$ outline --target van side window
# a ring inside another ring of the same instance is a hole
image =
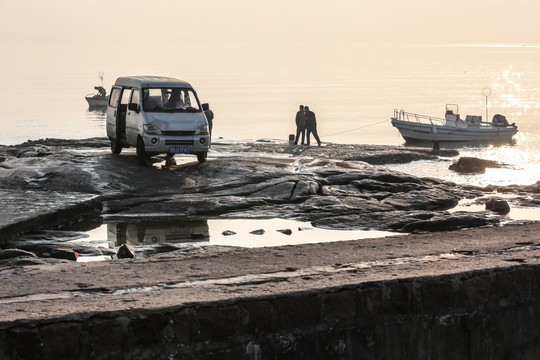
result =
[[[116,88],[116,87],[112,89],[112,90],[109,101],[109,106],[116,108],[118,103],[119,98],[121,93],[121,88]]]
[[[125,105],[127,108],[127,104],[129,103],[130,96],[131,98],[131,93],[130,89],[125,89],[122,95],[121,104],[121,105]]]
[[[139,91],[138,89],[134,89],[132,93],[131,99],[130,103],[134,103],[139,104],[140,102],[140,98]]]

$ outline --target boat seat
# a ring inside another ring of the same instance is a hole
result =
[[[482,116],[472,115],[466,115],[466,117],[465,121],[472,123],[478,123],[482,122]]]

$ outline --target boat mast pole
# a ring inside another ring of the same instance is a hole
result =
[[[484,88],[482,92],[485,97],[486,101],[486,120],[484,121],[488,122],[489,121],[488,112],[488,98],[491,94],[491,89],[486,87],[487,88]]]

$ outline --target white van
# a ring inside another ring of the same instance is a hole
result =
[[[118,77],[111,90],[107,109],[106,124],[107,135],[111,142],[111,149],[113,154],[120,154],[123,147],[136,147],[139,162],[143,165],[149,165],[151,156],[159,154],[167,154],[167,160],[171,159],[176,154],[195,154],[200,163],[206,161],[210,138],[207,120],[195,91],[189,83],[172,78],[153,76]]]

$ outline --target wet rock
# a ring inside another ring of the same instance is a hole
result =
[[[361,180],[369,178],[369,173],[359,172],[345,172],[343,173],[341,172],[334,175],[327,176],[325,179],[328,185],[345,185],[350,183],[356,180]]]
[[[277,230],[277,231],[286,235],[290,235],[292,234],[292,230],[288,229],[284,229],[280,230]]]
[[[9,240],[18,234],[38,229],[49,228],[59,224],[71,224],[79,222],[88,217],[92,218],[100,213],[102,208],[101,199],[93,194],[76,193],[65,191],[61,193],[57,192],[25,190],[5,190],[0,192],[0,196],[2,204],[0,208],[0,244]]]
[[[456,206],[461,198],[459,194],[438,188],[430,188],[425,190],[404,192],[393,194],[382,201],[384,204],[389,205],[398,210],[445,210],[450,209]]]
[[[49,258],[62,259],[67,260],[76,261],[79,255],[79,253],[74,250],[72,246],[60,243],[35,243],[33,244],[18,244],[17,247],[18,249],[30,252],[41,258]]]
[[[350,183],[355,186],[362,191],[389,192],[394,193],[403,192],[407,192],[415,190],[424,190],[428,188],[428,186],[421,185],[417,183],[409,182],[401,182],[399,183],[382,181],[373,179],[365,179],[361,180],[355,180]]]
[[[36,148],[26,148],[21,150],[16,154],[17,159],[18,158],[38,157],[38,149]]]
[[[257,192],[251,194],[250,197],[265,198],[271,201],[282,202],[290,200],[296,183],[291,181],[292,182],[287,182],[278,184],[267,188]]]
[[[294,202],[299,200],[304,199],[309,196],[315,195],[319,192],[321,188],[318,182],[312,181],[308,181],[302,180],[297,183],[290,200]]]
[[[4,250],[0,250],[0,260],[2,260],[19,257],[37,257],[34,253],[20,249],[2,249]]]
[[[237,217],[264,218],[274,217],[323,222],[328,217],[336,227],[361,226],[378,229],[402,229],[406,222],[423,221],[439,216],[450,216],[446,213],[435,213],[455,206],[459,200],[470,195],[471,191],[462,186],[434,179],[420,178],[368,163],[377,163],[383,159],[399,158],[401,152],[417,160],[426,156],[431,159],[438,159],[430,150],[401,147],[329,144],[322,149],[315,147],[303,149],[276,143],[263,143],[214,144],[213,151],[223,153],[217,158],[202,165],[195,162],[183,162],[164,171],[159,166],[141,167],[135,154],[128,151],[122,156],[113,156],[108,149],[110,143],[105,139],[78,141],[47,139],[14,147],[0,147],[0,153],[8,158],[2,165],[2,169],[11,168],[0,173],[3,189],[0,193],[5,209],[0,209],[0,240],[34,229],[50,228],[96,217],[104,206],[102,215],[124,217],[135,216],[139,218],[147,216],[208,217],[227,215]],[[15,158],[14,153],[27,151],[36,152],[43,148],[54,154],[43,158]],[[84,153],[80,147],[104,147],[103,152],[91,151]],[[232,155],[232,153],[261,152],[254,156]],[[268,156],[264,153],[283,153],[285,157]]]
[[[486,160],[473,157],[462,157],[457,161],[450,165],[449,169],[459,173],[466,174],[481,174],[485,173],[486,168],[497,168],[506,167],[506,165],[492,160]]]
[[[135,257],[135,253],[132,247],[126,244],[124,244],[118,249],[117,254],[117,258],[120,259],[133,258]]]
[[[251,230],[250,234],[257,235],[262,235],[266,232],[265,231],[264,229],[260,229],[252,231]]]
[[[434,232],[439,231],[456,230],[466,228],[478,227],[495,224],[498,220],[489,218],[482,214],[460,213],[456,213],[449,214],[437,214],[429,219],[412,222],[403,226],[400,230],[405,232],[422,231],[427,231]]]
[[[486,210],[490,210],[496,213],[498,213],[504,215],[509,213],[510,211],[510,207],[507,201],[499,198],[492,198],[485,202],[485,204]]]
[[[236,235],[236,232],[230,230],[226,230],[222,232],[222,235],[225,236],[229,236]]]

